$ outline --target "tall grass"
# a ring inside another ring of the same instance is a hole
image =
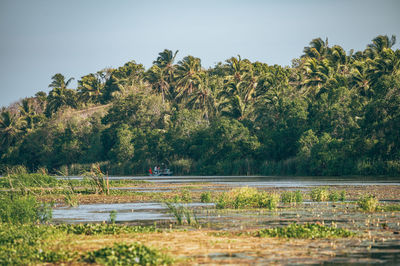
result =
[[[50,176],[45,174],[35,173],[31,174],[25,173],[21,173],[19,174],[14,174],[8,175],[3,179],[0,180],[0,186],[4,188],[12,188],[10,189],[17,188],[31,188],[36,187],[34,188],[41,187],[54,187],[59,185],[59,181],[54,176]]]
[[[281,195],[281,202],[284,203],[293,204],[302,203],[303,201],[303,196],[301,192],[299,191],[292,192],[288,191],[289,192],[283,192]]]
[[[104,173],[101,171],[100,166],[99,164],[93,164],[90,172],[87,172],[83,174],[85,181],[87,181],[91,187],[93,192],[96,194],[104,194],[108,195],[110,194],[109,187],[109,183],[108,176],[106,177]]]
[[[173,203],[169,202],[165,203],[170,213],[176,218],[178,225],[183,225],[186,218],[186,222],[189,226],[190,225],[198,224],[197,216],[196,216],[194,211],[191,209],[180,204]]]

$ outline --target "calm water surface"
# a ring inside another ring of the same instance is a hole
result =
[[[159,177],[141,176],[110,176],[109,180],[140,180],[157,183],[169,183],[173,184],[182,183],[206,183],[223,184],[233,186],[271,187],[301,187],[337,185],[361,186],[366,185],[396,185],[400,186],[400,177],[319,177],[313,177],[307,176],[303,177],[267,176],[163,176]],[[82,177],[76,176],[71,177],[71,179],[82,179]]]

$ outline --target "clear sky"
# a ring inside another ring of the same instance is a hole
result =
[[[68,78],[73,76],[76,80],[84,75],[98,71],[106,67],[118,67],[131,60],[144,64],[147,69],[156,58],[158,53],[166,49],[179,50],[178,60],[189,54],[201,58],[202,64],[206,68],[238,54],[253,61],[259,61],[271,64],[290,65],[292,59],[300,56],[304,48],[315,37],[328,38],[330,45],[339,44],[347,51],[351,49],[362,50],[379,34],[397,35],[400,43],[400,0],[279,0],[274,1],[262,0],[180,0],[147,0],[139,1],[118,0],[114,1],[98,0],[0,0],[0,106],[6,106],[22,98],[30,96],[41,90],[48,92],[48,86],[54,73],[61,73]],[[399,43],[394,48],[399,49]]]

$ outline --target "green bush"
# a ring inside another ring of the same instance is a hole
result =
[[[34,222],[43,222],[47,221],[51,219],[51,206],[38,202],[34,197],[30,196],[20,196],[13,194],[7,194],[0,196],[0,221],[7,223],[18,223],[18,224]]]
[[[323,187],[313,188],[310,194],[312,200],[316,202],[318,202],[327,201],[329,196],[329,192],[328,192],[327,188]]]
[[[89,252],[83,257],[83,261],[90,263],[95,263],[109,265],[159,265],[172,264],[173,260],[168,256],[164,254],[157,250],[148,247],[139,243],[128,244],[120,243],[116,243],[111,247],[106,247],[95,251]]]
[[[329,201],[335,202],[339,201],[340,197],[339,193],[336,191],[332,191],[334,192],[330,192],[328,197]]]
[[[293,223],[288,226],[284,227],[279,227],[268,229],[263,229],[257,232],[255,236],[264,237],[272,237],[293,238],[297,238],[312,239],[319,238],[342,237],[349,237],[354,235],[354,233],[345,229],[340,229],[332,227],[325,226],[320,224],[308,224],[300,225]]]
[[[279,198],[276,194],[272,194],[265,192],[260,192],[254,188],[243,187],[241,188],[234,189],[228,192],[223,193],[218,199],[216,205],[217,209],[232,208],[238,209],[243,208],[266,208],[271,210],[276,209]]]
[[[340,193],[339,200],[343,202],[344,201],[346,200],[346,192],[347,191],[344,190],[340,191]]]
[[[301,192],[299,191],[292,192],[288,191],[290,192],[283,192],[281,195],[281,202],[283,203],[287,203],[291,204],[296,203],[302,203],[303,201],[303,197]]]
[[[205,192],[203,192],[200,197],[201,202],[204,203],[210,203],[212,199],[211,194],[211,192],[209,191]]]
[[[359,208],[365,211],[372,212],[377,210],[379,202],[377,198],[373,195],[363,195],[357,202],[357,204]]]
[[[144,233],[157,232],[161,232],[161,230],[153,226],[131,226],[112,224],[60,224],[56,228],[69,234],[86,235],[115,235],[123,233]]]
[[[16,225],[8,223],[0,223],[0,265],[28,265],[37,264],[34,262],[50,262],[55,263],[62,262],[66,262],[72,259],[76,254],[69,254],[65,252],[57,252],[48,250],[46,246],[46,239],[57,234],[57,230],[52,226],[47,226],[32,224],[28,224]]]

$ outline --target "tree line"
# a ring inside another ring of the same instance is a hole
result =
[[[67,78],[59,73],[52,77],[49,94],[42,92],[1,109],[0,118],[0,170],[17,165],[24,165],[32,171],[42,168],[54,171],[67,167],[99,163],[110,174],[142,174],[154,165],[164,163],[179,174],[343,175],[396,175],[400,173],[400,50],[392,49],[397,38],[379,35],[362,51],[346,51],[338,45],[331,46],[320,38],[312,40],[299,59],[294,59],[290,67],[255,62],[236,56],[207,69],[202,67],[200,59],[190,55],[176,62],[177,51],[163,50],[148,70],[133,60],[116,69],[106,69],[80,77],[77,89],[68,88],[72,78]]]

